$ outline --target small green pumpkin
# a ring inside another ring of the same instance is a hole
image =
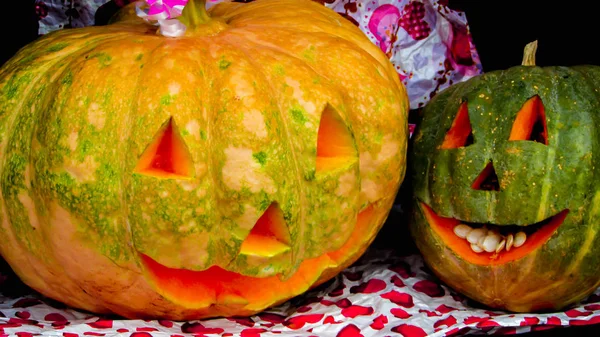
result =
[[[423,110],[410,152],[410,177],[414,192],[410,225],[410,231],[427,264],[443,281],[458,291],[492,308],[521,312],[561,309],[589,295],[600,285],[600,180],[595,177],[600,168],[598,149],[600,142],[600,67],[586,65],[571,67],[539,67],[534,64],[535,43],[526,49],[523,65],[488,73],[454,85],[435,97]]]

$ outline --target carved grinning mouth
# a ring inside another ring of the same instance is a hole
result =
[[[420,206],[424,216],[432,229],[445,244],[451,250],[465,260],[475,265],[498,265],[521,259],[545,244],[558,229],[569,213],[568,208],[540,222],[526,226],[482,224],[465,222],[452,218],[441,217],[427,205],[421,202]],[[481,239],[482,235],[492,236],[496,235],[500,236],[488,240],[495,244],[487,250],[483,249],[485,239]],[[507,247],[508,237],[512,235],[511,247]],[[478,235],[469,235],[464,233],[476,230]],[[499,249],[503,239],[505,241],[503,247]],[[517,233],[521,233],[519,238],[517,243]]]
[[[355,227],[350,237],[339,249],[324,254],[318,257],[307,259],[301,262],[297,271],[285,280],[280,279],[279,274],[267,277],[255,277],[242,275],[214,265],[207,270],[199,271],[171,268],[163,265],[143,253],[138,251],[145,275],[163,297],[190,308],[205,309],[219,304],[223,313],[239,313],[239,308],[245,308],[252,311],[265,306],[274,304],[296,295],[326,280],[333,275],[330,269],[335,270],[352,254],[356,254],[357,248],[368,234],[377,218],[376,210],[371,205],[358,214]]]

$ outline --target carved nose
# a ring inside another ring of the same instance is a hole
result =
[[[491,191],[500,191],[500,187],[498,178],[492,162],[491,160],[481,172],[475,180],[472,186],[472,188],[476,190]]]

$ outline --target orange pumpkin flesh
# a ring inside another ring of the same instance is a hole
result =
[[[319,257],[305,260],[300,265],[298,271],[287,280],[283,280],[278,276],[261,278],[246,276],[225,270],[215,266],[203,271],[195,271],[171,268],[162,265],[146,255],[139,254],[145,270],[160,294],[172,301],[188,308],[205,308],[213,303],[225,304],[229,307],[236,303],[243,305],[251,303],[261,306],[265,298],[270,298],[269,294],[276,290],[282,293],[294,293],[301,289],[306,289],[316,286],[325,281],[331,276],[326,268],[328,266],[336,266],[349,255],[354,255],[356,243],[362,241],[368,233],[375,214],[371,206],[358,214],[355,228],[349,240],[339,249]],[[257,240],[258,245],[261,240]],[[324,268],[325,272],[321,273]]]
[[[563,222],[570,210],[564,210],[552,217],[543,221],[541,227],[529,235],[524,245],[520,247],[498,253],[486,253],[488,252],[477,253],[473,252],[468,241],[459,237],[454,234],[453,230],[455,226],[461,223],[461,221],[451,218],[442,217],[436,214],[428,205],[421,203],[421,207],[426,219],[434,231],[449,248],[467,262],[478,265],[498,265],[503,264],[520,259],[524,257],[540,247],[549,240]]]

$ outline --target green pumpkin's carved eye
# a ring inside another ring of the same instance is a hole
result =
[[[457,114],[453,122],[451,127],[446,134],[445,138],[440,147],[442,149],[454,149],[467,146],[473,144],[473,136],[472,129],[468,113],[468,105],[465,100],[460,106]]]
[[[548,133],[544,106],[541,99],[537,94],[526,101],[518,112],[510,134],[509,140],[526,140],[533,141],[548,145]]]

